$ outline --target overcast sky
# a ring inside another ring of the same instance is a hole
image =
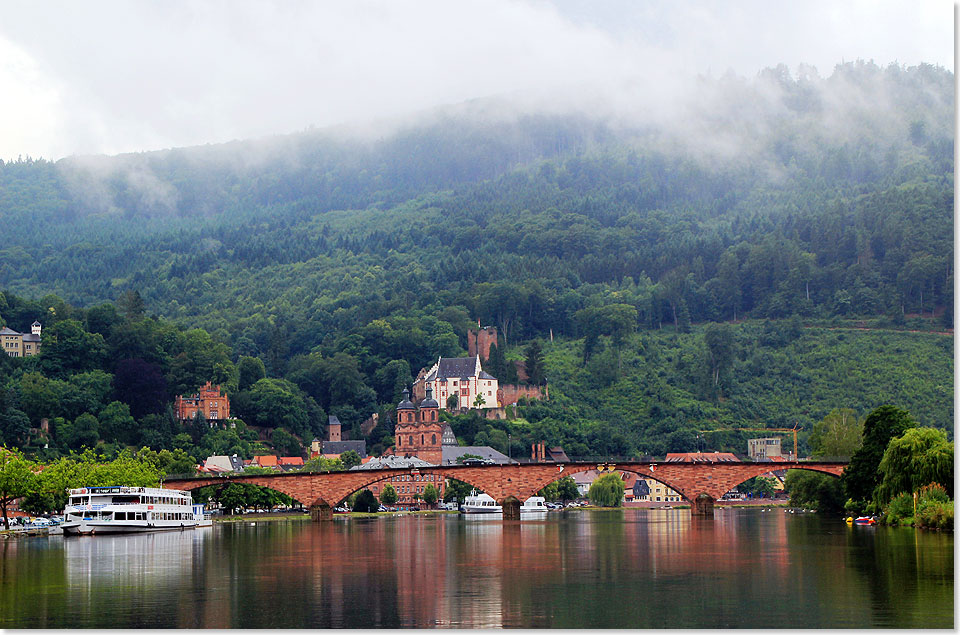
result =
[[[0,160],[27,156],[57,159],[71,154],[116,153],[221,142],[400,115],[490,95],[536,95],[538,99],[560,101],[591,86],[641,85],[654,91],[675,77],[700,73],[719,76],[730,70],[751,78],[762,68],[784,63],[794,72],[800,63],[813,65],[826,77],[841,60],[870,59],[881,65],[931,63],[954,69],[954,4],[946,0],[683,1],[605,0],[366,1],[133,0],[88,2],[43,0],[0,1]]]

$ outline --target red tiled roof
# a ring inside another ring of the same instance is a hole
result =
[[[263,467],[275,467],[279,465],[277,457],[272,455],[265,455],[261,456],[254,456],[251,463],[257,464]]]
[[[298,456],[296,457],[279,457],[279,465],[298,465],[302,466],[304,463],[303,458]]]

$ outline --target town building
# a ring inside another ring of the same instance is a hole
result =
[[[413,386],[414,398],[418,400],[425,398],[427,389],[430,388],[440,407],[446,409],[449,396],[457,396],[457,409],[484,408],[496,408],[500,406],[498,398],[499,384],[497,379],[482,369],[480,356],[460,358],[441,358],[429,369],[422,370]]]
[[[781,443],[782,439],[778,437],[773,438],[766,438],[748,439],[747,443],[748,449],[748,455],[752,460],[756,460],[764,458],[781,457],[783,456]]]
[[[320,456],[327,458],[337,458],[346,451],[354,451],[363,459],[367,458],[366,440],[343,440],[341,431],[342,425],[337,416],[329,414],[328,421],[328,439],[324,441],[314,438],[310,446],[309,458]]]
[[[388,482],[397,493],[397,502],[392,506],[401,511],[406,511],[423,506],[422,499],[424,491],[428,485],[433,485],[438,493],[438,501],[443,499],[446,487],[445,479],[441,475],[429,474],[420,474],[417,468],[424,467],[431,467],[430,463],[418,457],[385,456],[373,459],[362,465],[351,468],[351,470],[376,470],[389,468],[398,469],[409,469],[411,473],[399,475],[371,484],[368,488],[378,500]]]
[[[285,472],[298,470],[304,468],[304,459],[300,456],[294,456],[292,457],[278,457],[278,465],[281,470]]]
[[[571,461],[561,446],[547,448],[544,442],[540,442],[532,445],[532,451],[531,458],[537,462],[560,462],[564,463]]]
[[[432,397],[432,386],[426,385],[427,396],[420,402],[419,408],[409,400],[409,391],[403,390],[403,400],[397,405],[397,421],[395,425],[395,446],[385,454],[392,454],[403,457],[415,457],[423,460],[432,465],[453,465],[461,463],[464,455],[470,455],[488,463],[504,464],[514,462],[508,456],[488,446],[460,446],[451,427],[439,419],[439,404]]]
[[[669,502],[681,502],[683,499],[681,495],[673,489],[654,479],[640,476],[636,474],[623,472],[621,476],[624,480],[625,487],[624,502],[646,503]]]
[[[439,419],[439,404],[432,396],[432,387],[429,383],[426,388],[426,395],[417,408],[409,399],[409,391],[404,388],[402,401],[397,405],[397,420],[395,426],[395,444],[392,453],[398,456],[419,458],[433,465],[440,465],[442,461],[442,441],[444,424]]]
[[[654,479],[641,476],[631,472],[619,472],[619,476],[624,482],[624,503],[656,503],[681,502],[683,499],[681,495],[673,489]],[[581,497],[587,498],[590,487],[596,479],[603,475],[597,470],[589,470],[576,473],[572,476],[576,484]]]
[[[21,333],[7,327],[0,329],[0,343],[8,356],[13,357],[23,357],[35,355],[39,353],[41,341],[41,325],[37,320],[31,326],[31,333]]]
[[[244,465],[271,469],[275,471],[293,471],[303,468],[304,464],[303,458],[298,456],[294,457],[280,457],[272,455],[258,455],[253,457],[250,461],[244,461]]]
[[[174,409],[177,417],[182,421],[188,421],[194,419],[198,413],[212,426],[214,422],[222,421],[230,418],[230,405],[228,397],[221,390],[220,385],[213,387],[209,381],[195,394],[187,397],[177,396],[175,400]]]
[[[236,472],[242,472],[243,468],[243,461],[235,454],[230,456],[224,455],[215,455],[209,456],[199,468],[199,472],[214,474]]]

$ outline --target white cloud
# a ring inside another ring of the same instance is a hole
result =
[[[0,92],[9,97],[0,102],[0,158],[26,154],[57,158],[69,153],[123,152],[225,141],[400,114],[489,95],[522,93],[555,104],[583,96],[586,87],[630,85],[651,104],[664,99],[678,73],[724,73],[729,67],[746,76],[781,62],[795,69],[800,62],[814,63],[824,76],[843,58],[914,64],[924,60],[952,67],[952,5],[945,2],[706,2],[648,2],[618,0],[596,3],[494,0],[485,2],[395,2],[367,0],[332,2],[226,0],[120,1],[89,3],[53,1],[6,5],[0,28]]]

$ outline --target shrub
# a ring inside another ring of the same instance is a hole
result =
[[[944,487],[937,483],[932,483],[920,489],[919,496],[920,501],[927,502],[927,501],[945,503],[950,501],[949,495]]]
[[[916,520],[916,527],[953,531],[953,518],[954,510],[952,501],[947,502],[935,501],[925,501],[922,505],[918,505]]]
[[[884,522],[888,524],[913,525],[914,502],[911,494],[902,494],[892,499],[887,508],[884,518]]]
[[[370,490],[365,489],[360,492],[355,501],[352,508],[352,511],[357,512],[377,512],[379,508],[379,503]]]

